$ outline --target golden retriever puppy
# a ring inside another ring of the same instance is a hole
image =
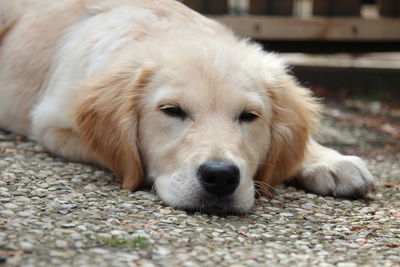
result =
[[[123,189],[133,190],[144,184],[152,184],[163,201],[175,208],[225,213],[244,213],[252,207],[256,188],[265,195],[274,186],[291,179],[307,190],[318,194],[352,198],[364,195],[373,184],[373,178],[363,161],[359,157],[342,155],[313,141],[312,134],[318,127],[319,107],[308,90],[301,88],[287,72],[284,63],[274,54],[264,52],[259,45],[237,37],[225,27],[193,11],[176,1],[168,0],[0,0],[0,127],[32,138],[51,152],[71,160],[99,164],[108,168],[121,178]]]

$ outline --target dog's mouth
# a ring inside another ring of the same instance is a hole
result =
[[[182,205],[175,205],[174,208],[186,211],[190,213],[199,212],[214,215],[212,214],[225,216],[230,215],[244,215],[246,212],[246,210],[239,206],[235,201],[233,196],[216,197],[208,194],[202,196],[187,203],[182,203]]]
[[[150,186],[153,193],[159,196],[160,199],[166,204],[174,209],[186,211],[190,213],[199,212],[214,215],[218,215],[222,216],[233,215],[240,216],[245,214],[250,210],[254,203],[254,193],[253,186],[248,187],[237,187],[233,190],[228,191],[229,188],[222,192],[213,190],[208,190],[197,183],[193,182],[193,179],[185,179],[186,183],[180,182],[180,179],[167,179],[171,177],[159,177],[155,183],[148,182],[146,185]]]

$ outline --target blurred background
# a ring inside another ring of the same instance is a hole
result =
[[[217,20],[231,28],[238,35],[251,38],[263,44],[266,50],[279,52],[288,62],[292,67],[293,72],[303,85],[312,89],[316,95],[329,100],[341,101],[351,108],[375,114],[387,112],[400,118],[400,0],[181,0],[185,4],[199,12]]]

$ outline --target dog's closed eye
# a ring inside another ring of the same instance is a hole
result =
[[[160,107],[160,110],[166,115],[170,117],[172,117],[179,118],[183,120],[187,118],[188,116],[188,114],[180,107],[176,105],[164,105]]]
[[[254,111],[244,111],[239,115],[238,119],[240,123],[249,122],[251,122],[255,120],[260,117],[260,115]]]

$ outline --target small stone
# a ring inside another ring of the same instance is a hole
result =
[[[0,192],[7,192],[10,190],[8,188],[4,187],[0,187]]]
[[[120,259],[126,261],[126,262],[130,262],[135,261],[140,259],[140,256],[136,254],[128,253],[118,253],[116,256]],[[110,259],[115,259],[115,255],[110,255],[113,257]]]
[[[49,185],[48,183],[43,183],[39,184],[39,187],[45,189],[46,189],[50,186]]]
[[[75,204],[64,204],[59,207],[62,209],[72,209],[77,208],[77,205]]]
[[[85,186],[84,189],[89,191],[93,191],[97,189],[97,186],[93,184],[89,184]]]
[[[179,254],[175,256],[181,261],[186,261],[192,257],[188,254],[182,253]]]
[[[11,195],[8,191],[8,189],[4,187],[0,187],[0,197],[11,197]]]
[[[14,209],[18,208],[18,205],[17,205],[13,203],[6,203],[5,205],[4,203],[4,208],[9,209]]]
[[[31,243],[27,242],[20,242],[20,245],[21,249],[31,251],[34,247],[35,246]]]
[[[68,251],[62,251],[54,250],[50,250],[49,253],[50,258],[54,258],[50,260],[54,260],[57,262],[51,262],[55,265],[60,266],[61,264],[60,260],[61,261],[65,261],[58,258],[70,258],[71,256],[70,252]]]
[[[195,267],[199,266],[196,262],[190,261],[185,261],[187,262],[183,263],[183,266],[188,267]]]
[[[119,230],[112,230],[110,233],[111,235],[116,236],[122,236],[127,235],[127,232]]]
[[[1,210],[0,213],[0,217],[5,218],[9,218],[13,216],[14,214],[15,213],[11,210]]]
[[[133,207],[133,204],[129,203],[122,203],[120,206],[123,208],[129,209]]]
[[[99,238],[106,239],[111,239],[112,237],[112,235],[108,233],[100,233],[97,235]]]
[[[221,233],[213,232],[210,234],[214,237],[218,237],[220,234]]]
[[[107,254],[109,253],[108,250],[100,248],[94,248],[90,249],[91,252],[97,254]]]
[[[80,177],[73,177],[71,180],[71,182],[75,183],[79,183],[83,181],[82,180]]]
[[[87,227],[84,225],[78,225],[76,228],[79,230],[83,231],[87,231]]]
[[[33,211],[22,211],[18,213],[18,216],[23,217],[31,217],[33,216],[32,212],[33,214]]]
[[[336,265],[339,267],[356,267],[357,265],[356,263],[348,262],[340,262]]]
[[[171,250],[165,247],[161,247],[161,246],[157,248],[157,253],[161,255],[161,256],[165,256],[170,254],[171,252]]]
[[[280,213],[279,215],[286,217],[291,217],[295,215],[291,213],[290,213]]]
[[[274,237],[275,236],[269,233],[263,233],[262,236],[267,239],[270,239]]]
[[[68,214],[71,212],[68,210],[62,209],[57,211],[59,212],[57,213],[64,215]]]
[[[74,243],[74,247],[79,249],[84,247],[85,246],[83,242],[82,241],[78,241]]]
[[[66,248],[68,246],[68,242],[64,240],[56,240],[55,242],[55,246],[58,248]]]
[[[4,168],[10,165],[9,164],[9,163],[5,161],[1,160],[0,161],[0,168]]]
[[[270,220],[274,217],[272,215],[268,214],[261,214],[262,217],[266,219]]]
[[[80,240],[84,238],[79,233],[75,232],[76,233],[71,233],[70,237],[75,240]]]
[[[77,223],[66,223],[59,225],[63,228],[73,228],[77,226]]]
[[[17,196],[19,197],[15,197],[14,200],[19,203],[24,203],[31,202],[31,201],[28,197],[22,196]]]

